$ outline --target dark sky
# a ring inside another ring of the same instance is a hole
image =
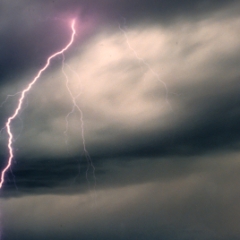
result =
[[[84,1],[64,0],[46,1],[34,0],[4,1],[0,3],[0,117],[1,129],[0,142],[1,170],[6,166],[9,155],[7,147],[8,137],[5,126],[7,120],[13,113],[21,92],[45,64],[50,55],[66,46],[71,36],[71,20],[75,19],[76,36],[72,45],[64,54],[53,59],[48,69],[44,72],[30,91],[26,94],[21,111],[12,123],[14,157],[11,169],[7,171],[0,195],[0,222],[1,240],[83,239],[116,240],[144,239],[179,240],[240,240],[239,222],[240,218],[240,175],[240,67],[240,22],[238,1],[208,0],[202,1],[172,0],[152,1],[114,0]]]

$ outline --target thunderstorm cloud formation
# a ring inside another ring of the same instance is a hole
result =
[[[12,124],[14,157],[11,169],[7,172],[1,192],[0,211],[0,231],[2,240],[82,239],[117,240],[143,239],[182,240],[190,239],[206,240],[240,240],[240,206],[239,202],[240,190],[240,42],[240,5],[238,1],[208,0],[164,0],[160,1],[112,0],[57,0],[49,1],[31,0],[10,1],[2,0],[0,4],[0,117],[1,129],[0,142],[1,170],[8,160],[7,137],[5,123],[16,107],[19,94],[45,64],[48,57],[65,46],[70,39],[72,18],[76,21],[76,38],[68,51],[52,60],[51,64],[25,98],[22,110]],[[66,85],[66,74],[69,80],[68,85],[80,109],[75,109]]]

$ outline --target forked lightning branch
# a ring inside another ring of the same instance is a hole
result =
[[[31,90],[34,85],[38,80],[41,76],[44,71],[48,68],[52,59],[62,54],[69,49],[73,42],[76,34],[75,25],[75,20],[72,20],[71,25],[71,31],[72,29],[71,37],[67,45],[59,51],[54,53],[48,58],[46,63],[44,67],[41,69],[39,71],[32,81],[27,85],[25,89],[24,89],[19,93],[20,95],[17,105],[13,113],[7,120],[4,128],[6,129],[8,138],[7,144],[8,150],[8,157],[6,166],[2,169],[1,176],[0,187],[1,189],[4,183],[6,173],[10,168],[14,157],[13,142],[14,137],[12,132],[11,125],[12,121],[17,117],[19,113],[22,108],[23,102],[27,93]]]

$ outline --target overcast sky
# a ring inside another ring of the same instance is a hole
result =
[[[0,128],[0,169],[6,166],[9,155],[7,147],[8,137],[5,126],[6,121],[13,113],[21,92],[45,64],[50,55],[64,48],[71,39],[71,21],[75,19],[76,36],[69,50],[52,60],[50,65],[27,94],[20,113],[12,123],[14,157],[11,169],[7,171],[4,184],[0,191],[0,224],[1,240],[90,239],[108,240],[113,239],[190,240],[240,240],[239,222],[240,218],[240,69],[240,5],[238,1],[208,0],[163,0],[159,1],[113,0],[25,0],[13,1],[1,0],[0,7]]]

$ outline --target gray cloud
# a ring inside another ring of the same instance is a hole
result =
[[[240,232],[235,220],[239,219],[237,193],[239,165],[238,161],[239,155],[222,154],[200,159],[202,161],[190,161],[186,166],[190,170],[176,179],[168,179],[146,183],[129,185],[124,187],[110,188],[97,191],[89,195],[84,194],[59,196],[58,195],[27,196],[19,198],[13,198],[2,201],[2,206],[6,211],[3,220],[4,225],[8,233],[9,239],[13,239],[18,233],[24,240],[35,236],[40,239],[44,236],[53,236],[57,239],[63,239],[71,236],[74,240],[81,236],[84,240],[98,236],[102,239],[114,238],[119,239],[129,239],[137,235],[141,239],[147,238],[180,239],[236,239]],[[166,167],[168,163],[164,165],[153,165],[156,171]],[[175,166],[169,167],[173,171],[180,170]],[[31,231],[24,231],[26,224]],[[15,214],[20,215],[22,219],[16,218]],[[180,168],[184,171],[184,167],[179,163]]]

